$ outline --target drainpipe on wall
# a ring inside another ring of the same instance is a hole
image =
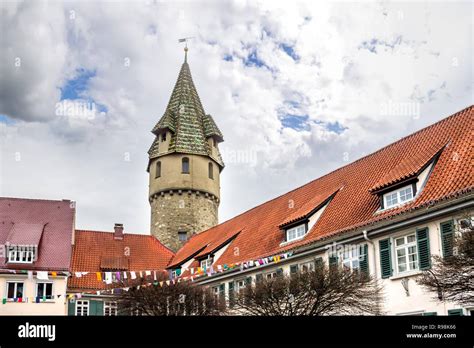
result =
[[[370,239],[369,239],[367,234],[367,230],[363,230],[363,236],[366,241],[372,246],[372,257],[374,268],[374,277],[376,280],[378,272],[377,274],[376,254],[375,246],[374,242]]]

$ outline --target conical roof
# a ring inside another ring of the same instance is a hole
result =
[[[151,132],[157,135],[166,130],[171,131],[171,137],[168,150],[166,154],[173,152],[204,155],[211,157],[222,166],[224,165],[220,156],[213,156],[212,151],[208,144],[207,139],[211,137],[215,138],[217,142],[222,142],[223,138],[222,134],[211,116],[205,113],[198,94],[192,79],[189,65],[186,60],[181,67],[177,81],[175,85],[166,109],[163,115]],[[149,151],[150,160],[161,155],[158,151],[158,146],[159,142],[156,138]]]

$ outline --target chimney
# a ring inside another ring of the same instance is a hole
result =
[[[114,230],[114,239],[117,240],[122,240],[123,238],[123,233],[124,227],[123,229],[123,224],[115,223]]]

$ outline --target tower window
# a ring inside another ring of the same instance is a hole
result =
[[[168,133],[164,132],[162,135],[162,139],[161,137],[162,142],[165,142],[166,140],[166,134]]]
[[[213,164],[210,162],[209,161],[208,168],[208,175],[210,179],[214,179],[213,170]]]
[[[216,147],[217,145],[216,139],[215,138],[211,139],[213,140],[213,146]]]
[[[161,163],[159,160],[156,164],[156,169],[155,178],[157,178],[161,177]]]
[[[186,173],[189,174],[190,172],[189,159],[188,157],[184,157],[183,159],[182,157],[182,173]]]
[[[187,240],[187,232],[185,231],[178,231],[178,238],[180,242],[183,242]]]

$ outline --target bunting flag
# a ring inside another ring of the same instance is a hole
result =
[[[131,279],[136,279],[136,274],[133,270],[131,273],[130,271]]]
[[[53,272],[55,271],[51,272],[53,278],[57,277],[57,272]]]
[[[46,271],[37,271],[37,279],[40,280],[46,280],[50,279],[48,277],[48,272]]]
[[[96,272],[96,276],[98,281],[102,281],[102,276],[101,272]]]

